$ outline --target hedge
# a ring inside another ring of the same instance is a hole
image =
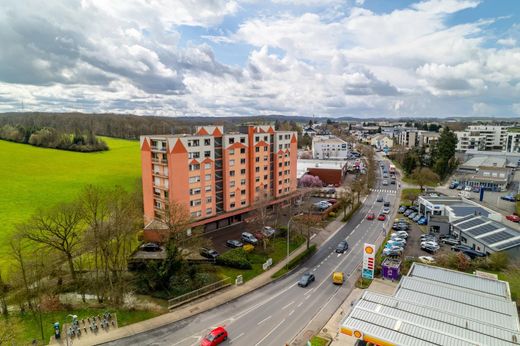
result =
[[[245,251],[241,248],[236,248],[226,252],[221,255],[216,259],[216,263],[220,265],[227,266],[232,268],[243,269],[252,269],[252,265],[248,260]]]

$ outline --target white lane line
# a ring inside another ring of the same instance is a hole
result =
[[[307,296],[306,295],[305,300],[306,300],[310,298],[311,296],[311,294]]]
[[[264,338],[263,338],[257,343],[254,345],[257,346],[263,344],[263,341],[269,337],[279,326],[285,322],[285,318],[279,322],[268,334],[266,334]]]
[[[302,302],[297,305],[298,308],[302,306],[301,305],[304,303]]]
[[[259,325],[260,325],[271,318],[272,318],[272,315],[269,315],[268,317],[261,321],[256,324]]]
[[[337,255],[338,259],[341,255],[341,253]]]
[[[292,310],[289,314],[288,316],[290,317],[295,311],[296,310]]]
[[[200,339],[202,337],[199,335],[194,335],[187,337],[173,344],[172,345],[172,346],[180,344],[189,339],[196,338],[196,339]]]
[[[316,268],[319,268],[321,266],[319,265],[318,264]]]
[[[282,310],[284,310],[288,307],[294,303],[294,301],[291,301],[291,302],[283,307],[282,306]]]
[[[244,332],[240,333],[239,335],[235,336],[231,339],[230,338],[229,344],[231,344],[239,338],[244,335]]]
[[[318,268],[314,268],[313,271],[316,271],[317,269]]]

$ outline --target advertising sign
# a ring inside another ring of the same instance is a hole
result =
[[[373,279],[374,277],[375,261],[375,256],[376,250],[375,245],[371,244],[365,243],[363,249],[363,260],[362,273],[362,277],[368,279]]]

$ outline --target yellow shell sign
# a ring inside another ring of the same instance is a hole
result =
[[[353,332],[353,336],[359,339],[363,339],[363,334],[362,332],[358,330],[354,330]]]
[[[366,246],[364,249],[365,253],[370,255],[371,254],[375,251],[374,250],[372,246]]]

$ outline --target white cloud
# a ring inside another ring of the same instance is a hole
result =
[[[497,43],[504,46],[516,46],[517,42],[514,38],[508,37],[510,38],[506,38],[497,40]]]

